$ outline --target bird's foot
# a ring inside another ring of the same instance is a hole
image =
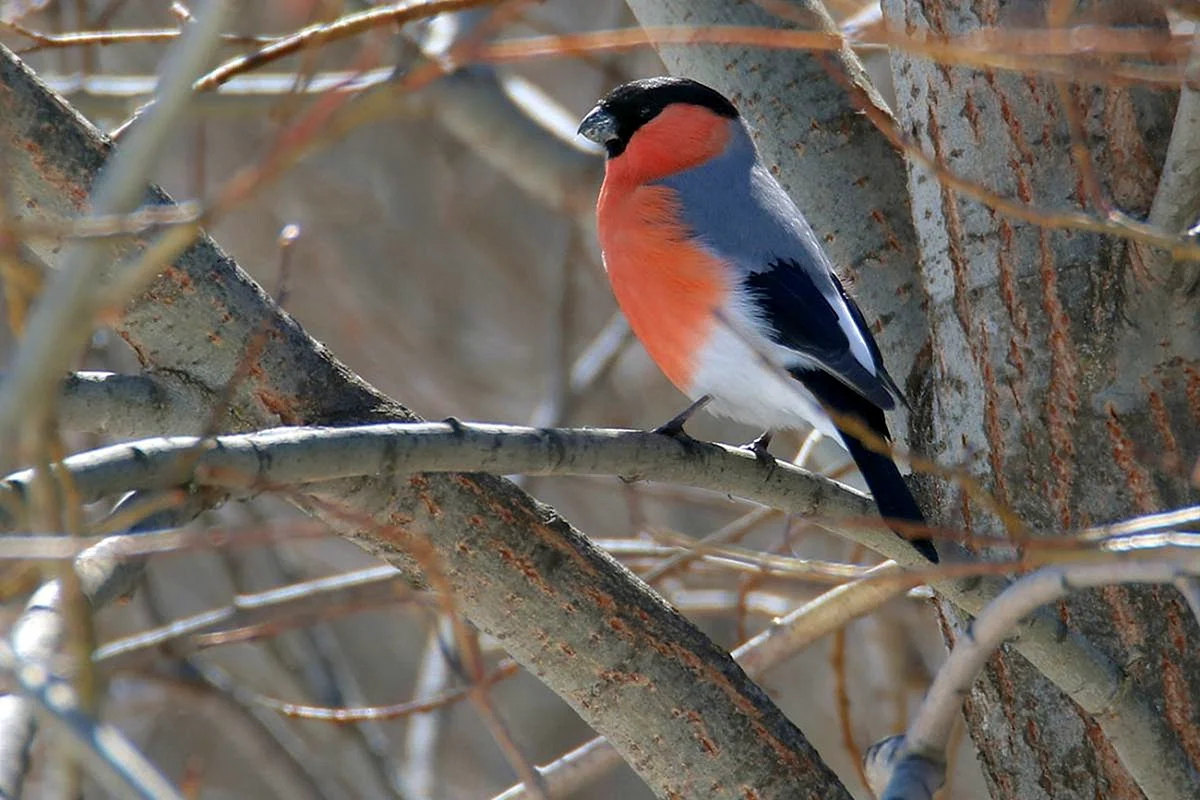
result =
[[[750,442],[741,447],[752,453],[759,462],[770,465],[774,465],[775,461],[775,457],[770,453],[769,448],[774,434],[769,429]]]
[[[652,432],[658,434],[678,439],[691,438],[684,429],[684,425],[700,410],[710,402],[712,398],[708,395],[704,395],[693,402],[685,409],[665,423],[654,428]]]

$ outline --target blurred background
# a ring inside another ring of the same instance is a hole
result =
[[[299,226],[289,258],[286,310],[357,373],[422,416],[544,425],[652,427],[678,412],[686,402],[660,375],[617,318],[588,217],[603,165],[571,137],[574,122],[614,83],[665,71],[652,49],[469,69],[457,91],[431,86],[406,112],[368,125],[318,150],[274,185],[223,215],[209,233],[270,292],[280,283],[280,229]],[[489,798],[513,783],[515,776],[469,702],[408,718],[354,725],[289,720],[255,702],[253,692],[293,702],[340,706],[398,703],[459,685],[434,613],[414,606],[385,605],[347,610],[256,640],[204,648],[182,660],[151,651],[112,673],[112,698],[104,713],[195,797]],[[761,683],[859,797],[869,797],[854,768],[860,748],[902,728],[944,654],[933,610],[924,599],[902,598],[770,671]],[[270,499],[228,506],[210,516],[210,524],[243,531],[281,520],[307,534],[291,541],[183,553],[154,559],[143,586],[131,601],[99,613],[101,643],[233,602],[234,596],[378,566],[378,562],[339,537],[314,537],[291,507]],[[727,497],[664,486],[595,478],[537,478],[523,486],[639,571],[660,561],[655,535],[666,530],[697,539],[738,520],[746,526],[745,545],[772,552],[872,563],[873,557],[796,520],[761,512]],[[387,28],[267,66],[259,88],[204,102],[156,179],[174,198],[204,198],[238,171],[263,160],[288,117],[310,101],[286,92],[288,74],[414,63],[466,18],[400,31]],[[65,93],[101,130],[111,130],[134,110],[166,47],[159,41],[36,50],[23,57],[45,80]],[[828,586],[699,565],[657,587],[727,649]],[[160,0],[61,0],[1,3],[5,20],[39,32],[178,28],[181,11]],[[523,672],[496,685],[491,692],[516,742],[541,765],[592,737],[570,709]],[[505,36],[629,27],[637,24],[621,0],[552,0],[524,6],[502,29]],[[261,0],[239,5],[229,30],[240,35],[278,35],[370,4]],[[624,767],[571,796],[582,798],[650,797],[641,782]],[[959,745],[947,799],[986,795],[966,739]],[[88,367],[121,371],[136,367],[119,338],[99,334]],[[761,433],[700,416],[689,428],[696,437],[739,443]],[[521,148],[506,138],[513,97],[525,98],[532,133]],[[846,466],[838,449],[814,442],[804,463],[836,474]],[[54,796],[54,777],[39,770],[39,749],[28,797]],[[551,189],[537,188],[544,153],[563,166]],[[783,459],[797,454],[803,441],[782,436],[772,448]],[[841,19],[872,10],[843,0],[829,7]],[[8,28],[0,40],[17,50],[30,47],[29,37]],[[5,610],[14,618],[26,598],[14,588]],[[870,56],[876,74],[887,76],[886,52]],[[252,48],[244,41],[224,48],[223,59]]]

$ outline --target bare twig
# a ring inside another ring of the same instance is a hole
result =
[[[126,44],[168,42],[180,38],[182,30],[173,28],[153,29],[75,31],[60,33],[47,33],[27,28],[11,22],[0,21],[0,30],[7,30],[31,40],[32,44],[16,51],[22,55],[48,49],[80,47],[100,47]],[[220,42],[225,45],[262,46],[275,41],[277,37],[221,33]]]
[[[1023,618],[1040,607],[1085,587],[1126,583],[1170,583],[1200,574],[1200,553],[1193,552],[1168,560],[1131,560],[1102,564],[1073,564],[1044,568],[1015,582],[982,610],[958,641],[944,666],[940,669],[918,713],[903,736],[889,738],[868,750],[873,781],[893,770],[886,785],[876,784],[882,800],[929,800],[942,781],[947,746],[960,705],[986,660]],[[1174,760],[1162,758],[1158,773],[1140,776],[1140,784],[1147,797],[1182,800],[1193,793],[1196,775],[1180,774],[1169,768]],[[1175,752],[1179,743],[1164,731],[1156,731],[1157,739],[1140,744],[1159,754]],[[1120,699],[1115,693],[1108,705],[1090,711],[1103,719]],[[1123,742],[1109,734],[1119,751]]]
[[[1183,233],[1193,226],[1200,217],[1200,82],[1200,29],[1195,35],[1181,88],[1171,137],[1158,185],[1147,222],[1169,234]],[[1158,278],[1177,288],[1185,288],[1197,280],[1197,266],[1193,263],[1165,263],[1161,253],[1156,255],[1152,271]]]
[[[251,693],[247,695],[254,703],[289,717],[343,723],[402,719],[414,716],[422,717],[450,705],[469,699],[474,688],[468,685],[446,690],[431,696],[391,705],[381,705],[358,708],[329,708],[283,701],[260,694]],[[518,664],[507,658],[491,672],[483,676],[479,686],[486,688],[519,672]]]
[[[341,607],[358,608],[415,599],[404,583],[396,580],[399,574],[393,567],[380,566],[289,585],[285,587],[249,595],[237,595],[229,605],[208,611],[102,645],[94,653],[93,660],[110,669],[130,666],[148,650],[169,646],[174,654],[184,657],[205,643],[194,638],[207,634],[217,634],[288,618],[308,618],[314,615],[324,615]],[[214,636],[206,640],[210,645],[219,642]]]
[[[194,85],[195,91],[202,92],[214,89],[237,75],[248,72],[311,47],[317,47],[388,25],[402,25],[415,20],[494,3],[498,0],[403,0],[388,5],[349,14],[334,21],[314,24],[292,35],[275,40],[255,52],[230,60],[197,80]]]
[[[12,636],[15,656],[48,676],[51,664],[62,643],[65,631],[60,606],[60,590],[57,581],[45,584],[30,601],[25,612],[15,625]],[[37,730],[34,709],[27,698],[9,697],[0,708],[0,793],[7,797],[19,796],[27,765],[27,754]],[[106,543],[102,542],[79,556],[75,565],[82,589],[94,606],[102,606],[127,592],[141,572],[142,563],[113,558]],[[198,494],[179,506],[146,518],[137,529],[152,529],[158,526],[171,526],[188,521],[204,507]],[[131,497],[126,503],[138,502],[138,498]]]

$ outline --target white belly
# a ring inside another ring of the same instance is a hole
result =
[[[747,337],[723,327],[715,331],[701,351],[688,393],[693,400],[707,394],[713,398],[708,408],[712,413],[767,430],[806,429],[811,426],[840,442],[838,432],[813,395],[799,382],[786,373],[783,367],[767,363],[766,358],[778,358],[781,348],[764,340],[755,341],[753,349],[747,342]]]

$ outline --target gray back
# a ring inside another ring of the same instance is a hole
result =
[[[831,266],[808,223],[787,194],[760,163],[753,142],[740,119],[729,122],[733,134],[724,154],[704,164],[656,181],[676,191],[683,201],[682,219],[710,248],[749,272],[759,272],[778,259],[791,260],[807,269],[817,284],[836,293],[833,283],[824,276]]]

